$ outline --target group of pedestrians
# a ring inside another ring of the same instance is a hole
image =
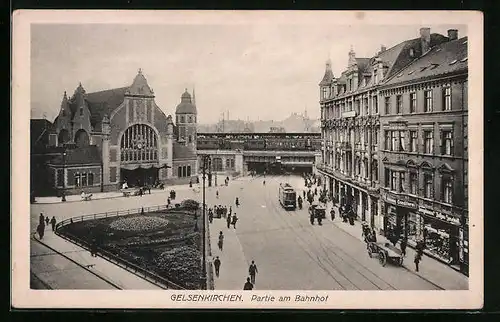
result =
[[[43,239],[45,231],[46,226],[50,225],[49,224],[50,222],[52,229],[52,231],[55,231],[55,227],[57,222],[54,215],[50,221],[48,216],[44,216],[43,213],[40,213],[38,226],[37,227],[37,233],[39,234],[39,238],[42,239]]]

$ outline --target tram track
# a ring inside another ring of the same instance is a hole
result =
[[[355,272],[357,275],[370,284],[376,289],[381,290],[385,290],[389,289],[394,290],[398,288],[380,277],[365,265],[360,262],[336,245],[331,240],[324,238],[320,238],[315,232],[310,229],[309,223],[304,223],[300,220],[293,222],[293,219],[283,216],[283,220],[286,224],[299,240],[305,243],[309,247],[319,248],[320,254],[316,254],[317,259],[316,263],[321,263],[325,270],[325,261],[333,269],[346,279],[350,284],[354,285],[356,289],[366,289],[366,287],[360,287],[352,278],[341,272],[339,265],[341,263]],[[277,214],[280,212],[277,204],[268,193],[266,196],[269,203],[271,203],[275,209]],[[298,237],[300,233],[294,224],[298,224],[298,226],[309,238]],[[301,215],[297,211],[293,211],[293,214]],[[282,177],[276,177],[273,179],[278,180]],[[320,256],[323,256],[322,261]],[[359,267],[363,268],[360,271]],[[311,242],[306,241],[307,239]]]

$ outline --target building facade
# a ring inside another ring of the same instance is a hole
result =
[[[437,61],[462,55],[466,44],[460,48],[456,30],[449,30],[447,37],[439,34],[431,34],[430,28],[420,28],[420,37],[404,41],[388,49],[383,46],[375,56],[370,58],[357,58],[353,50],[349,52],[347,69],[337,78],[332,74],[331,63],[327,61],[325,75],[319,85],[323,147],[323,161],[319,172],[325,176],[325,185],[339,204],[351,206],[358,219],[365,221],[384,234],[395,233],[408,238],[411,247],[418,238],[431,238],[424,228],[415,233],[414,214],[423,209],[441,209],[442,198],[447,198],[448,204],[459,213],[468,208],[461,203],[466,192],[466,178],[450,177],[450,173],[460,173],[466,164],[466,154],[457,151],[466,145],[466,97],[467,63],[458,57],[445,63]],[[424,206],[408,192],[417,190],[424,194],[424,182],[428,179],[423,168],[433,172],[432,191]],[[444,261],[454,264],[459,261],[458,251],[453,256],[453,260],[439,255],[430,241],[427,250]],[[465,229],[455,231],[455,235],[466,235]],[[414,173],[408,169],[418,169],[416,179]],[[454,155],[446,154],[451,148]],[[413,184],[418,179],[418,187]],[[438,150],[445,152],[433,153]],[[440,194],[433,193],[442,190]]]
[[[427,252],[443,261],[461,268],[464,272],[468,272],[468,148],[467,144],[468,90],[467,37],[459,39],[455,30],[449,30],[449,42],[430,48],[424,55],[407,66],[382,85],[379,89],[379,96],[383,106],[380,117],[381,133],[383,140],[380,151],[381,165],[380,173],[381,181],[380,189],[383,205],[384,231],[393,231],[407,239],[410,245],[419,240],[425,240]]]
[[[181,101],[176,110],[176,125],[170,115],[166,115],[155,102],[155,96],[140,69],[131,86],[91,93],[87,93],[81,83],[70,98],[64,93],[60,110],[53,124],[49,139],[47,150],[59,150],[58,154],[46,162],[49,175],[48,181],[55,191],[69,193],[118,190],[125,181],[130,186],[153,185],[159,183],[187,182],[197,175],[196,140],[196,106],[187,90],[181,97]]]

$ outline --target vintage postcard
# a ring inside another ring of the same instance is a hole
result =
[[[12,120],[12,305],[17,308],[261,308],[349,309],[478,309],[483,303],[483,174],[482,170],[483,50],[482,14],[478,12],[426,11],[355,12],[315,11],[52,11],[20,10],[13,13]]]

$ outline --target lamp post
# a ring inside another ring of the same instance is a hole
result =
[[[63,152],[62,157],[63,155],[63,176],[62,174],[63,179],[63,183],[62,200],[60,201],[65,202],[66,202],[65,192],[66,184],[66,175],[65,171],[66,165],[66,151],[64,148]]]
[[[202,175],[203,184],[202,197],[203,201],[202,216],[202,222],[203,220],[202,227],[202,277],[201,281],[203,290],[207,288],[206,281],[206,276],[207,272],[206,267],[206,196],[205,192],[206,186],[206,174],[207,164],[211,164],[210,156],[206,154],[203,158],[203,166],[202,170],[203,176]]]

